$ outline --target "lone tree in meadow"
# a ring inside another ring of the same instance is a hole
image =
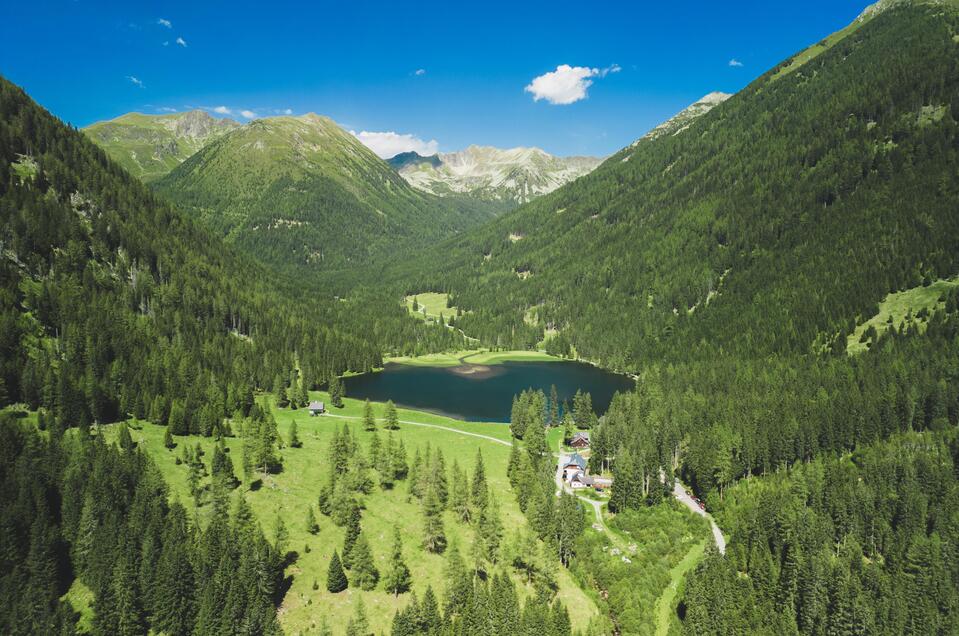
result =
[[[163,442],[165,448],[170,449],[175,448],[176,444],[174,440],[169,426],[167,426],[165,430]]]
[[[292,448],[298,448],[302,447],[302,443],[298,436],[298,432],[297,425],[295,420],[293,420],[290,425],[288,437],[289,445]]]
[[[398,527],[394,527],[394,536],[393,547],[388,570],[385,576],[384,582],[386,591],[392,593],[396,597],[401,593],[408,591],[411,585],[411,575],[408,567],[403,559],[402,552],[402,543],[400,533]]]
[[[327,577],[327,588],[330,593],[338,593],[348,588],[349,583],[344,570],[338,553],[335,550],[329,565]]]
[[[365,431],[371,432],[376,430],[376,424],[372,406],[369,399],[366,399],[364,407],[364,427]]]
[[[389,430],[399,430],[399,422],[396,408],[392,400],[389,400],[386,405],[385,414],[385,428]]]
[[[306,524],[307,530],[310,534],[317,534],[319,531],[319,526],[314,513],[311,505],[308,508]]]

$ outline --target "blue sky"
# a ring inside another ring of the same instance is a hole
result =
[[[783,59],[852,21],[867,2],[811,0],[801,3],[769,2],[508,2],[255,2],[8,2],[0,26],[0,72],[59,117],[79,127],[131,111],[156,113],[168,109],[226,107],[237,120],[286,112],[327,114],[350,130],[410,135],[395,141],[415,147],[457,150],[474,143],[504,147],[537,146],[555,154],[609,155],[698,98],[714,90],[734,92]]]

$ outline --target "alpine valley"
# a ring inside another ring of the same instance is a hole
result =
[[[481,27],[512,44],[508,56],[486,50],[481,68],[444,43],[400,45],[386,37],[407,27],[408,11],[384,6],[356,20],[347,7],[274,6],[254,20],[231,13],[115,18],[96,6],[44,17],[43,26],[11,8],[15,21],[41,44],[27,55],[0,42],[14,78],[52,107],[49,112],[9,78],[0,78],[0,634],[123,635],[574,636],[956,634],[959,619],[959,1],[885,0],[844,15],[831,4],[809,23],[777,4],[758,17],[729,6],[735,36],[759,51],[794,28],[813,44],[759,72],[733,57],[720,73],[681,65],[660,51],[657,65],[558,66],[520,85],[504,67],[537,68],[561,40],[622,53],[646,45],[613,24],[589,25],[545,5],[492,27],[481,8],[421,12],[475,44]],[[141,98],[95,99],[64,92],[48,50],[100,69],[108,30],[131,69],[123,87]],[[512,150],[475,144],[455,153],[396,131],[353,135],[345,123],[389,115],[448,131],[462,125],[478,141],[516,135]],[[707,33],[721,17],[665,19],[664,8],[613,7],[625,24],[648,16],[691,56],[716,46]],[[681,91],[687,72],[716,82],[685,93],[689,107],[641,126],[630,124],[643,96]],[[290,86],[337,116],[272,114]],[[79,129],[62,121],[136,108],[164,114],[131,113]],[[252,109],[213,106],[167,113],[191,89],[191,104],[250,101]],[[346,38],[350,56],[329,64],[318,52]],[[94,44],[62,44],[76,26],[93,29]],[[219,48],[189,32],[230,32]],[[606,148],[605,128],[631,133]],[[839,15],[831,35],[809,26]],[[485,78],[478,106],[466,82]],[[164,56],[125,43],[150,39]],[[322,41],[302,34],[323,24]]]

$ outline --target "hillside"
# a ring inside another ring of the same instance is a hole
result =
[[[547,330],[558,335],[546,346],[622,369],[635,369],[649,357],[705,355],[707,351],[780,352],[842,351],[859,315],[871,315],[887,293],[915,286],[925,277],[947,277],[959,271],[959,222],[952,203],[959,187],[955,147],[959,114],[956,13],[936,3],[929,5],[898,4],[862,22],[798,67],[789,59],[691,123],[678,134],[657,136],[619,152],[590,174],[446,244],[395,274],[407,292],[448,291],[467,314],[457,326],[489,343],[525,348],[542,340]]]
[[[154,185],[155,189],[229,242],[262,261],[298,273],[344,268],[397,252],[402,247],[420,246],[452,235],[488,219],[490,213],[475,206],[458,206],[414,190],[374,153],[328,118],[310,114],[299,117],[279,117],[256,120],[208,145]]]
[[[138,113],[129,113],[108,121],[98,122],[82,130],[95,143],[104,149],[111,158],[135,176],[146,182],[155,180],[167,174],[208,143],[242,125],[230,118],[215,118],[200,109],[187,112],[161,115],[149,115]]]
[[[2,231],[0,341],[0,403],[19,402],[50,409],[63,424],[85,426],[133,413],[140,417],[154,412],[163,421],[173,411],[181,414],[188,429],[208,432],[255,388],[272,387],[277,374],[286,378],[296,366],[308,387],[347,369],[366,369],[379,364],[384,350],[458,346],[462,340],[450,333],[428,331],[402,308],[370,297],[337,303],[331,294],[303,297],[298,289],[233,250],[163,202],[80,133],[70,129],[32,102],[21,90],[0,77],[0,227]]]
[[[480,200],[521,204],[547,193],[593,170],[603,159],[592,157],[556,157],[536,148],[515,148],[506,150],[481,146],[470,146],[461,152],[441,153],[428,157],[421,157],[415,153],[404,153],[389,161],[414,188],[440,196],[463,195]]]

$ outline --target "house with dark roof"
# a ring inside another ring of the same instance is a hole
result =
[[[571,488],[575,490],[584,488],[593,487],[595,482],[594,478],[584,472],[580,471],[570,477],[569,482]]]
[[[570,447],[580,449],[587,449],[590,445],[590,437],[588,432],[576,432],[571,439],[569,445]]]
[[[316,416],[325,413],[325,404],[321,401],[311,401],[307,408],[311,416]]]

